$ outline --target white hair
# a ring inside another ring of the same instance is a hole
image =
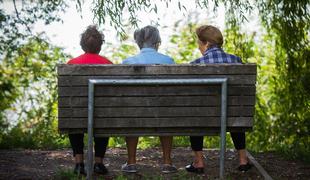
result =
[[[134,38],[140,49],[145,48],[152,48],[156,49],[159,42],[160,44],[161,40],[158,29],[156,27],[152,26],[149,25],[141,29],[136,30],[134,33]]]

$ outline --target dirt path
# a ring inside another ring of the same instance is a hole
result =
[[[57,172],[66,169],[71,169],[73,166],[73,160],[71,150],[55,150],[51,151],[35,150],[0,150],[0,179],[54,179]],[[219,158],[219,150],[203,150],[206,157],[207,166],[206,171],[206,176],[196,176],[188,173],[184,170],[184,166],[190,163],[192,159],[192,155],[189,148],[175,148],[173,151],[173,159],[174,163],[179,170],[177,174],[163,175],[160,173],[161,153],[158,148],[151,148],[153,149],[139,150],[137,156],[140,171],[135,175],[123,175],[130,179],[146,179],[157,176],[163,179],[181,179],[189,177],[191,179],[218,179]],[[259,162],[274,179],[310,179],[310,166],[300,162],[286,160],[272,153],[263,153],[254,155],[255,159]],[[226,174],[229,179],[263,179],[259,173],[255,168],[246,173],[239,173],[236,169],[237,165],[236,155],[234,151],[230,150],[226,152],[225,170]],[[121,164],[125,162],[127,154],[125,149],[113,148],[108,150],[105,159],[105,163],[107,167],[113,175],[122,175],[120,171]]]

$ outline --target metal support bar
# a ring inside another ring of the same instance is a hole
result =
[[[93,121],[94,103],[94,82],[93,84],[90,80],[89,82],[88,89],[88,149],[87,156],[88,154],[87,169],[87,179],[90,180],[92,179],[93,165]]]
[[[221,133],[220,156],[220,179],[224,179],[225,174],[224,167],[225,158],[226,144],[226,132],[227,106],[227,78],[226,80],[222,82],[221,91]]]
[[[222,88],[221,91],[221,144],[220,149],[221,147],[220,154],[220,179],[224,178],[224,164],[226,144],[226,126],[227,112],[226,114],[227,108],[227,78],[197,78],[193,79],[89,79],[88,105],[88,151],[87,174],[87,179],[90,180],[92,179],[93,167],[93,124],[94,102],[94,91],[95,85],[137,85],[135,86],[144,85],[195,85],[216,84],[220,84]]]

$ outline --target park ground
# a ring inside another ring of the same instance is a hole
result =
[[[104,162],[110,171],[110,175],[102,177],[100,176],[96,179],[218,179],[219,164],[219,151],[212,149],[205,149],[204,152],[206,159],[207,166],[205,175],[199,176],[188,173],[184,170],[184,166],[192,161],[192,154],[190,149],[178,147],[173,150],[173,159],[174,163],[178,169],[177,173],[165,175],[161,174],[160,170],[161,156],[160,148],[151,148],[143,150],[138,150],[137,156],[139,171],[136,175],[129,174],[123,174],[120,170],[121,165],[125,162],[127,154],[126,149],[120,148],[112,148],[108,149]],[[71,149],[55,150],[19,150],[0,150],[0,179],[70,179],[70,173],[73,167],[73,161]],[[273,152],[265,152],[263,153],[251,153],[254,157],[263,167],[273,179],[310,179],[310,165],[300,161],[286,159]],[[237,166],[236,152],[232,150],[227,150],[225,164],[225,170],[227,179],[263,179],[258,170],[254,168],[245,173],[241,173],[236,170]]]

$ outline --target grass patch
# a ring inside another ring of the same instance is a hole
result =
[[[74,174],[72,170],[70,169],[67,169],[63,170],[58,170],[56,173],[56,174],[53,179],[58,180],[70,180],[83,179],[87,179],[85,178],[80,176],[80,178],[78,175]]]

